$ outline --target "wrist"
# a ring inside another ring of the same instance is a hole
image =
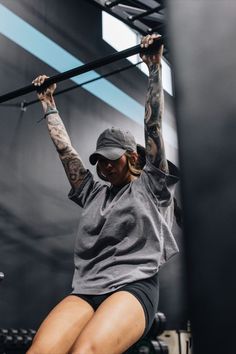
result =
[[[48,107],[44,115],[44,119],[46,119],[46,117],[52,114],[58,114],[59,113],[57,109],[54,107],[55,108],[49,107]]]
[[[47,92],[47,93],[39,95],[39,98],[43,106],[47,107],[47,105],[54,106],[55,106],[55,103],[53,95],[51,92]]]
[[[42,100],[41,101],[43,108],[43,109],[45,113],[49,110],[56,109],[56,105],[54,100],[52,96],[50,99],[46,99]]]
[[[47,118],[49,115],[54,114],[59,114],[59,112],[56,107],[54,104],[54,106],[50,104],[51,105],[47,104],[46,106],[46,103],[44,102],[45,105],[43,106],[44,108],[44,114],[42,118],[38,121],[38,123],[42,121],[42,120]]]

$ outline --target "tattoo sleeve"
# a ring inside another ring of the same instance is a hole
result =
[[[161,64],[151,64],[149,68],[150,73],[149,76],[149,81],[146,101],[145,108],[145,117],[144,121],[145,125],[145,131],[146,151],[147,157],[151,163],[160,169],[164,172],[168,173],[168,166],[165,154],[165,150],[164,145],[162,134],[162,120],[164,104],[164,95],[162,85],[162,73]]]
[[[50,136],[58,152],[59,156],[61,160],[70,183],[73,188],[78,187],[82,182],[87,171],[84,166],[80,157],[76,150],[72,146],[71,141],[68,135],[65,127],[58,113],[54,113],[47,116],[47,123]],[[51,109],[56,107],[50,107],[48,104],[47,109]]]

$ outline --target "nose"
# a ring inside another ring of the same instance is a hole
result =
[[[108,171],[111,170],[113,166],[112,165],[111,161],[107,160],[104,165],[104,169]]]

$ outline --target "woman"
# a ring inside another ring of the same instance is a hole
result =
[[[72,145],[57,110],[53,97],[55,85],[50,86],[46,91],[38,94],[42,104],[47,120],[49,132],[58,152],[72,187],[69,197],[83,208],[78,235],[75,246],[75,269],[72,287],[73,291],[51,311],[38,330],[28,354],[117,354],[125,351],[149,330],[157,310],[158,300],[158,271],[161,265],[178,250],[171,231],[173,215],[173,189],[178,178],[170,173],[165,154],[161,131],[161,125],[163,110],[163,93],[161,79],[161,59],[163,48],[161,47],[155,54],[142,56],[149,69],[150,73],[145,115],[146,163],[142,171],[142,164],[135,140],[131,133],[116,128],[106,129],[98,138],[96,150],[90,157],[91,164],[96,165],[98,174],[103,180],[111,183],[109,185],[94,181],[92,174],[85,168],[77,152]],[[154,34],[143,37],[141,45],[146,48],[159,36]],[[36,78],[33,83],[39,87],[47,77],[43,75]]]

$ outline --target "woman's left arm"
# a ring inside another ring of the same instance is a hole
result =
[[[164,172],[168,174],[168,166],[165,154],[165,150],[164,145],[162,134],[162,121],[164,106],[164,96],[162,84],[162,72],[161,59],[163,51],[163,46],[161,46],[156,53],[148,55],[141,55],[142,60],[145,62],[148,67],[149,71],[149,77],[148,88],[145,107],[145,117],[144,122],[145,128],[146,156],[151,163],[158,168]],[[151,34],[153,35],[148,35],[142,39],[141,46],[146,48],[152,44],[154,40],[159,38],[160,36],[156,34]]]

